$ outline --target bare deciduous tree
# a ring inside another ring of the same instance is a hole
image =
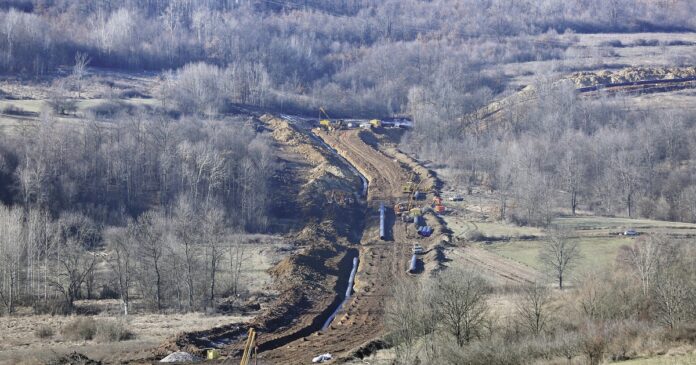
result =
[[[455,337],[457,345],[461,346],[480,336],[485,326],[485,322],[489,309],[487,301],[488,285],[478,274],[470,271],[448,270],[439,276],[434,288],[433,298],[434,308],[442,325],[448,333]]]
[[[533,283],[524,287],[520,298],[516,305],[518,317],[521,323],[528,331],[534,335],[539,335],[544,332],[552,318],[551,298],[549,289],[541,283]]]
[[[81,93],[83,89],[84,78],[86,74],[86,70],[91,60],[86,53],[78,52],[75,55],[75,61],[72,72],[72,80],[77,91],[77,99],[81,98]]]
[[[548,274],[555,278],[558,284],[559,289],[563,289],[564,281],[567,277],[569,273],[578,262],[581,256],[577,241],[570,239],[568,233],[562,230],[554,229],[550,233],[540,248],[539,259],[545,268]]]

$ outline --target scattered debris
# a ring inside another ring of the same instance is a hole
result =
[[[197,356],[187,352],[182,352],[181,351],[172,353],[159,361],[164,363],[195,362],[200,362],[204,360]]]
[[[80,353],[76,352],[72,352],[72,353],[62,356],[48,363],[50,365],[101,365],[101,362],[90,359],[84,355]]]
[[[321,355],[320,355],[312,359],[312,363],[322,363],[324,362],[332,359],[332,355],[330,353],[326,353]]]

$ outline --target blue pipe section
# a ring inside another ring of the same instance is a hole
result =
[[[409,270],[410,273],[415,273],[417,269],[417,255],[414,254],[411,259],[410,261]]]
[[[380,205],[380,211],[379,209],[380,215],[380,222],[379,233],[380,239],[385,240],[386,240],[386,221],[385,223],[386,217],[386,209],[383,202]]]

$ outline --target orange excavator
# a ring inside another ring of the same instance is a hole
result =
[[[433,204],[432,202],[433,209],[435,213],[440,214],[444,213],[446,210],[445,206],[441,203],[443,202],[441,197],[437,195],[435,195],[433,199]]]

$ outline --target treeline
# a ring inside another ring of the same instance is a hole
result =
[[[11,130],[4,136],[0,150],[0,189],[4,203],[0,205],[0,297],[5,311],[12,312],[20,305],[32,305],[36,312],[72,312],[77,299],[120,297],[127,308],[133,294],[145,308],[195,310],[216,305],[220,295],[237,294],[242,286],[238,280],[245,249],[238,235],[247,232],[266,232],[268,227],[270,184],[277,168],[274,151],[267,136],[257,133],[249,119],[237,118],[200,120],[196,117],[173,118],[167,114],[137,111],[123,114],[106,121],[83,121],[76,123],[57,121],[46,111],[37,123],[28,122]]]
[[[231,1],[224,0],[121,1],[96,2],[90,1],[36,0],[9,2],[0,14],[0,71],[37,77],[53,72],[58,65],[71,65],[76,52],[90,54],[92,66],[162,71],[201,61],[229,70],[252,68],[267,75],[268,92],[263,103],[268,106],[307,111],[323,105],[339,115],[389,115],[406,111],[409,89],[441,83],[447,88],[458,89],[456,84],[449,85],[443,76],[455,65],[463,70],[476,72],[484,65],[533,60],[560,58],[573,40],[567,33],[575,31],[642,31],[654,29],[695,29],[692,1],[645,1],[625,0],[603,1],[452,1],[391,0],[375,2],[353,1]],[[534,41],[527,35],[547,34]]]
[[[692,202],[696,199],[696,185],[692,182],[696,172],[692,162],[696,157],[696,151],[689,141],[696,137],[696,115],[688,110],[644,110],[625,106],[620,97],[595,100],[581,98],[570,83],[542,81],[536,84],[536,97],[532,100],[524,100],[507,106],[495,117],[482,121],[472,117],[457,121],[432,119],[416,110],[416,130],[403,145],[424,157],[446,163],[458,171],[458,183],[472,187],[481,184],[489,187],[499,201],[499,217],[525,224],[546,225],[559,213],[574,214],[579,210],[590,211],[601,214],[651,218],[674,221],[696,222],[696,211]],[[415,99],[413,105],[428,109],[427,100]]]
[[[121,115],[109,122],[87,121],[75,124],[58,121],[45,113],[38,123],[28,123],[17,127],[3,140],[1,173],[5,184],[0,190],[10,193],[6,203],[15,203],[27,210],[34,208],[47,210],[53,216],[67,210],[79,210],[101,222],[120,224],[129,216],[134,216],[153,207],[170,207],[179,197],[184,196],[200,206],[213,202],[220,204],[236,226],[252,231],[266,229],[267,186],[275,168],[275,157],[267,137],[256,132],[250,123],[244,118],[205,121],[194,117],[174,119],[167,115],[136,112]]]
[[[241,273],[248,255],[244,239],[230,226],[223,209],[219,205],[209,204],[197,209],[190,200],[182,197],[169,213],[159,210],[148,211],[128,221],[124,227],[106,226],[80,213],[67,212],[54,219],[47,211],[38,209],[26,211],[19,206],[11,207],[0,205],[0,313],[15,314],[19,307],[31,308],[34,313],[68,314],[77,311],[75,301],[82,299],[121,299],[123,314],[136,311],[160,311],[167,308],[182,311],[216,308],[222,298],[235,297],[247,289]]]
[[[429,363],[448,364],[467,364],[574,363],[578,358],[589,364],[600,364],[607,360],[621,361],[655,353],[667,347],[693,342],[693,322],[696,318],[694,304],[696,300],[696,274],[693,247],[656,236],[640,238],[633,245],[624,247],[612,268],[599,272],[579,272],[573,286],[562,295],[541,282],[502,289],[493,287],[474,271],[445,270],[435,279],[423,285],[408,281],[399,282],[394,288],[395,297],[387,307],[387,338],[395,348],[397,364]],[[496,301],[500,294],[507,294],[499,305]]]

